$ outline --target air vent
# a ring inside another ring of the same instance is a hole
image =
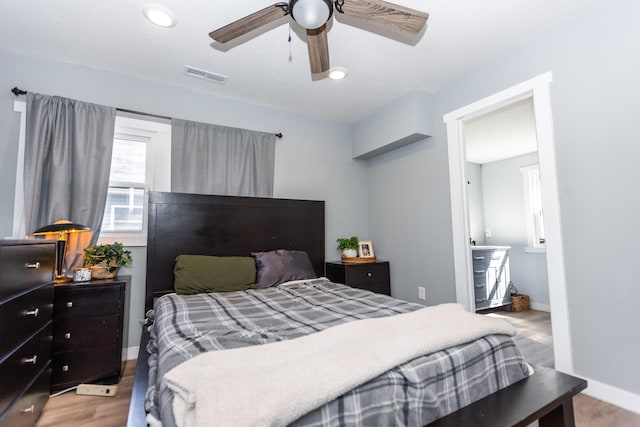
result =
[[[184,74],[192,77],[206,80],[220,84],[225,85],[229,77],[223,75],[214,73],[206,70],[204,70],[189,66],[184,66]]]

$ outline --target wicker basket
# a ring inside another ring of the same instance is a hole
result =
[[[511,310],[515,312],[528,311],[530,307],[529,295],[516,294],[511,296]]]
[[[345,264],[358,264],[371,263],[375,263],[377,258],[373,257],[364,258],[360,257],[353,257],[349,258],[345,257],[342,257],[342,263]]]
[[[115,268],[111,268],[102,266],[91,266],[91,277],[94,279],[112,279],[116,277],[120,268],[120,267]]]

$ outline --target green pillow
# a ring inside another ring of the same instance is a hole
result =
[[[223,292],[244,290],[255,287],[256,273],[255,261],[253,257],[241,257],[233,256],[227,257],[196,255],[180,255],[176,257],[174,268],[174,287],[177,294],[186,295],[209,292]]]

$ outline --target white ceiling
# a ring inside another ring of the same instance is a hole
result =
[[[535,119],[532,98],[527,98],[464,122],[464,130],[466,157],[468,161],[481,164],[502,160],[537,151],[537,142],[535,126]]]
[[[272,4],[273,0],[154,0],[171,10],[178,17],[177,27],[167,29],[158,28],[146,21],[141,11],[143,0],[115,0],[99,1],[77,0],[0,0],[0,48],[115,71],[225,97],[235,98],[288,111],[305,112],[310,116],[350,123],[374,111],[395,98],[413,89],[434,92],[473,67],[541,35],[557,25],[570,21],[601,0],[395,0],[397,4],[428,12],[430,16],[426,31],[411,45],[378,35],[333,19],[328,34],[331,65],[348,68],[349,76],[344,81],[311,80],[305,37],[293,23],[291,44],[287,42],[289,31],[288,18],[284,18],[278,27],[244,36],[241,43],[226,51],[207,37],[210,31]],[[223,86],[183,75],[185,64],[229,76],[228,84]]]

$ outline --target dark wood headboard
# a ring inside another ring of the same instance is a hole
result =
[[[285,249],[303,250],[308,253],[315,270],[319,276],[324,275],[325,242],[324,229],[324,201],[316,201],[188,194],[176,193],[150,192],[149,201],[145,311],[152,308],[154,297],[173,291],[173,267],[176,256],[182,254],[193,254],[227,256],[250,256],[251,252]]]

